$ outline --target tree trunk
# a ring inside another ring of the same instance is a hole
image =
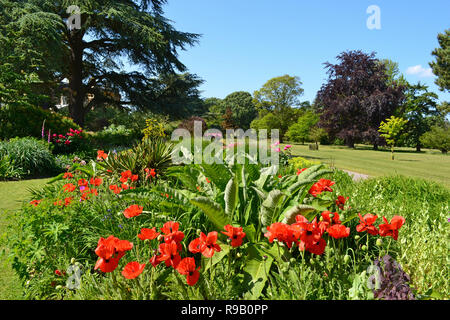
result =
[[[69,41],[71,53],[70,60],[70,67],[69,86],[70,90],[69,103],[69,109],[70,115],[76,124],[82,127],[84,126],[85,111],[84,106],[85,95],[83,83],[83,51],[82,36],[81,32],[75,32],[71,31],[71,36]]]
[[[373,148],[373,150],[378,150],[378,144],[376,143],[374,143]]]
[[[421,152],[421,145],[416,145],[416,152]]]
[[[346,145],[350,148],[355,148],[355,145],[353,140],[346,140]]]

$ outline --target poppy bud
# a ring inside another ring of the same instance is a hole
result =
[[[382,246],[383,242],[382,239],[378,238],[380,239],[377,239],[376,244],[378,246]]]
[[[76,258],[72,258],[70,262],[72,263],[70,264],[74,264],[76,260],[74,259]]]
[[[350,256],[349,255],[345,255],[344,258],[344,262],[347,263],[350,261]]]
[[[59,285],[58,286],[57,285],[55,289],[58,290],[62,289],[62,287],[63,286]]]
[[[354,238],[356,239],[354,240],[359,240],[360,238],[359,234],[358,236],[357,234]]]
[[[199,237],[202,231],[199,229],[198,230],[197,228],[196,233]]]
[[[162,241],[164,238],[164,236],[160,234],[157,238],[158,241]]]
[[[239,258],[243,255],[239,252],[236,254],[237,258]]]
[[[310,264],[314,265],[315,261],[312,257],[310,260]]]
[[[363,251],[367,251],[367,249],[368,249],[366,245],[363,245],[362,248]]]

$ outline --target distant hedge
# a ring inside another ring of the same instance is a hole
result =
[[[51,111],[43,109],[39,107],[19,106],[2,106],[0,109],[0,139],[9,139],[15,137],[23,137],[30,136],[39,138],[41,137],[43,120],[45,120],[45,134],[47,134],[50,128],[51,133],[65,134],[70,128],[75,129],[82,129],[78,125],[74,123],[72,119]]]

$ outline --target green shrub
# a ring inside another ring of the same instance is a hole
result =
[[[58,169],[55,163],[55,159],[46,142],[33,138],[14,138],[8,141],[0,141],[0,157],[8,155],[13,162],[16,169],[20,168],[25,176],[46,175],[54,174],[58,172]]]
[[[125,146],[130,147],[134,144],[140,139],[140,135],[137,135],[133,130],[129,129],[123,125],[117,125],[112,124],[101,131],[94,133],[90,138],[93,143],[97,148],[102,149],[110,149],[119,146]]]
[[[21,168],[15,166],[15,164],[14,160],[10,159],[9,155],[2,155],[4,156],[0,156],[0,179],[19,179],[23,174],[23,172]]]
[[[155,169],[158,175],[162,175],[172,163],[172,151],[173,145],[165,140],[164,138],[158,137],[160,138],[145,139],[138,144],[132,149],[125,150],[121,152],[111,153],[109,154],[107,159],[99,164],[99,165],[104,171],[109,170],[113,173],[119,173],[130,169],[132,172],[143,176],[145,175],[144,171],[146,168],[151,169]]]
[[[320,164],[320,162],[318,161],[309,160],[305,158],[301,157],[294,157],[289,160],[289,162],[294,168],[295,169],[299,169],[313,166],[314,165]]]
[[[450,124],[443,127],[433,126],[430,131],[425,133],[424,135],[420,137],[420,141],[422,142],[425,147],[427,147],[440,150],[443,153],[447,153],[450,149]]]
[[[4,106],[0,108],[0,139],[8,139],[16,137],[25,137],[29,136],[38,138],[42,138],[42,127],[45,119],[44,132],[44,138],[47,142],[49,129],[53,135],[53,133],[64,133],[69,132],[70,129],[81,129],[78,125],[74,123],[72,119],[63,116],[57,113],[46,110],[39,107],[15,106]]]

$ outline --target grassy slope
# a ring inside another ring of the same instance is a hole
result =
[[[0,234],[1,236],[5,235],[7,222],[6,217],[8,210],[15,210],[19,208],[24,201],[28,200],[29,196],[28,188],[37,188],[43,185],[43,184],[50,179],[32,179],[34,180],[29,180],[5,182],[0,182]],[[18,279],[11,267],[3,255],[0,255],[0,300],[2,299],[9,300],[21,298],[21,287]],[[1,252],[4,248],[0,247]]]
[[[398,174],[407,176],[423,178],[432,180],[450,187],[450,155],[444,155],[437,151],[428,151],[421,153],[410,152],[414,149],[402,148],[395,153],[395,160],[392,162],[390,153],[386,150],[374,151],[365,146],[360,146],[355,150],[346,147],[332,146],[320,146],[318,151],[309,150],[308,145],[292,145],[292,155],[304,157],[308,159],[317,160],[334,166],[341,169],[345,169],[373,176],[393,175]]]

